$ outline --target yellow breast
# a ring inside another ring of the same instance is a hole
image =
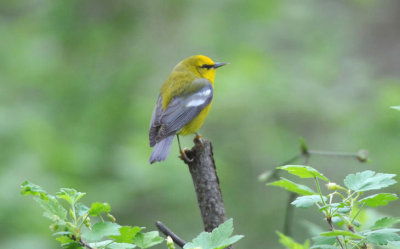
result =
[[[191,121],[181,129],[178,133],[178,134],[183,135],[193,134],[199,130],[203,124],[206,118],[211,107],[212,102],[207,106]]]

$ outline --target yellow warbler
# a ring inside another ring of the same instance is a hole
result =
[[[179,140],[179,135],[184,135],[196,133],[203,123],[208,113],[211,106],[213,95],[213,88],[216,69],[227,63],[216,63],[208,57],[203,55],[196,55],[185,59],[176,65],[167,79],[161,88],[159,96],[151,118],[149,133],[150,146],[154,148],[149,161],[152,163],[165,160],[168,156],[173,139],[176,134],[177,136],[181,157],[187,159],[186,154],[182,151]]]

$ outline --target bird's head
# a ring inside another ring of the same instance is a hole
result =
[[[215,62],[210,58],[206,56],[202,55],[196,55],[189,57],[184,60],[177,65],[177,67],[182,67],[182,69],[189,70],[194,73],[198,75],[200,77],[205,78],[213,82],[215,77],[216,69],[227,64],[228,63],[223,63]]]

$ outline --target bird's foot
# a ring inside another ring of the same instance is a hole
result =
[[[184,150],[180,150],[180,156],[179,158],[184,161],[184,162],[188,164],[189,163],[193,162],[193,159],[191,159],[187,156],[186,152],[190,150],[187,148],[182,149]]]

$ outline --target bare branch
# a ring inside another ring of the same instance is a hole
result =
[[[157,221],[156,224],[157,228],[166,236],[170,236],[174,242],[176,244],[180,247],[183,248],[186,243],[184,240],[183,240],[166,226],[160,221]]]
[[[197,136],[194,140],[195,146],[190,150],[185,151],[186,155],[189,157],[190,161],[185,161],[189,168],[193,181],[195,189],[197,195],[198,203],[201,213],[205,231],[210,232],[221,224],[226,220],[225,211],[221,193],[213,155],[212,145],[210,141],[201,138]]]

